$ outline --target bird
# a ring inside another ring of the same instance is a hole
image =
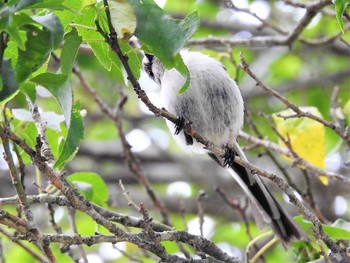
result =
[[[308,239],[305,232],[296,224],[286,210],[277,202],[260,177],[234,161],[236,155],[247,161],[247,159],[237,142],[239,131],[243,128],[244,118],[244,102],[239,88],[236,83],[229,75],[221,62],[200,52],[185,49],[179,52],[188,70],[190,78],[190,83],[188,89],[179,95],[179,91],[187,80],[176,68],[166,69],[158,59],[153,54],[145,54],[143,61],[143,68],[150,78],[160,86],[160,92],[161,102],[166,109],[178,117],[176,125],[168,120],[166,120],[169,129],[178,145],[186,152],[201,154],[207,154],[223,167],[227,167],[231,175],[238,183],[247,195],[252,204],[254,218],[260,227],[263,223],[268,223],[279,238],[283,246],[287,249],[292,240]],[[210,152],[200,143],[195,140],[188,134],[183,131],[182,126],[185,120],[190,122],[192,128],[215,145],[226,149],[226,156],[218,156]]]

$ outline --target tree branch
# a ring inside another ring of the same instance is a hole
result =
[[[300,118],[301,117],[306,117],[314,120],[320,123],[336,132],[341,139],[347,144],[350,150],[350,133],[349,129],[343,129],[339,126],[332,122],[327,121],[309,112],[302,111],[298,106],[292,103],[279,93],[271,88],[265,85],[250,69],[241,52],[240,56],[242,64],[240,66],[250,77],[256,81],[256,85],[264,90],[279,100],[296,113],[296,117]]]
[[[297,199],[292,189],[283,179],[272,174],[270,174],[246,162],[238,157],[235,157],[235,161],[258,175],[266,177],[277,184],[289,197],[292,203],[296,205],[305,218],[312,221],[316,228],[322,239],[332,251],[336,253],[345,251],[340,246],[330,239],[328,235],[323,232],[322,225],[318,219]],[[132,72],[128,63],[127,58],[122,52],[119,45],[117,35],[113,28],[109,28],[110,32],[108,42],[113,51],[115,52],[121,61],[127,73],[128,78],[134,88],[134,90],[143,103],[147,106],[149,110],[155,114],[155,116],[162,116],[174,123],[178,119],[172,114],[171,114],[164,109],[159,109],[153,105],[146,94],[141,88],[138,82]],[[189,122],[184,125],[183,131],[191,136],[204,145],[207,150],[218,156],[224,156],[224,149],[215,145],[207,139],[203,137],[195,130],[191,126]],[[315,4],[315,8],[324,5],[329,4],[329,1],[318,1],[319,5]],[[293,33],[289,36],[290,40],[294,40],[294,35],[298,34],[300,29],[298,28],[295,33]],[[306,17],[301,24],[305,26]],[[107,4],[107,0],[103,1]]]

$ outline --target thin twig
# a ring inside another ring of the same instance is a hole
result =
[[[301,34],[308,25],[312,20],[323,8],[332,2],[328,0],[320,0],[312,2],[304,3],[295,3],[295,6],[305,8],[306,12],[294,29],[290,31],[289,35],[265,36],[259,36],[247,38],[243,38],[231,37],[227,38],[219,37],[215,37],[197,38],[189,41],[189,45],[221,46],[228,46],[232,47],[239,46],[244,46],[245,48],[268,47],[284,46],[291,47],[294,42],[299,38]],[[291,3],[293,1],[287,1]]]
[[[297,185],[292,181],[291,177],[287,171],[277,159],[274,155],[270,149],[266,148],[264,149],[267,155],[277,167],[286,179],[290,186],[296,190],[297,192],[301,194],[301,191]],[[264,139],[262,134],[259,130],[258,128],[255,124],[249,112],[247,111],[246,110],[245,115],[246,119],[248,124],[252,129],[259,139],[263,140]]]
[[[259,139],[246,133],[242,131],[239,133],[239,137],[246,141],[254,144],[261,147],[266,148],[283,155],[292,159],[294,155],[287,148],[279,146],[278,144],[272,142],[267,140]],[[299,165],[313,172],[311,173],[318,176],[319,176],[323,175],[328,177],[331,180],[338,180],[344,183],[349,184],[350,184],[350,180],[346,177],[340,174],[339,174],[321,169],[310,163],[306,160],[300,157],[297,157],[299,158],[294,160],[295,165]]]
[[[275,97],[296,113],[295,117],[306,117],[314,120],[318,122],[331,129],[338,134],[339,137],[343,139],[350,149],[350,134],[348,130],[344,130],[332,122],[327,121],[311,113],[302,110],[296,105],[292,103],[279,93],[271,88],[265,85],[250,69],[248,64],[245,60],[242,53],[240,55],[241,63],[240,67],[253,79],[256,81],[256,85]]]
[[[273,24],[267,20],[263,19],[256,14],[247,9],[239,8],[235,5],[234,5],[233,1],[229,0],[225,0],[224,3],[225,7],[232,9],[236,11],[248,14],[253,17],[260,21],[263,25],[272,29],[278,33],[282,34],[283,35],[287,35],[288,33],[288,32],[283,30],[277,26]]]
[[[241,263],[238,259],[230,256],[226,253],[222,251],[212,242],[202,237],[190,234],[185,231],[169,231],[161,233],[156,233],[160,241],[173,241],[177,240],[191,245],[195,247],[201,248],[203,252],[212,251],[212,254],[216,258],[209,262],[220,263]],[[57,243],[75,245],[82,245],[84,244],[90,246],[94,244],[99,244],[104,242],[111,243],[115,243],[128,241],[128,238],[124,236],[106,235],[101,234],[97,235],[90,236],[74,235],[67,235],[45,234],[44,239],[51,243]],[[174,255],[169,257],[169,261],[161,261],[164,262],[174,262],[197,263],[203,263],[203,259],[184,259]],[[144,238],[145,234],[144,232],[135,233],[129,234],[133,240]],[[22,235],[17,237],[26,241],[26,237]]]
[[[328,0],[321,0],[313,2],[305,3],[306,12],[304,16],[301,19],[298,24],[290,33],[285,40],[290,46],[300,35],[307,26],[322,8],[332,3]]]
[[[78,234],[78,231],[76,223],[75,216],[76,210],[70,207],[67,208],[68,212],[68,218],[70,227],[74,234]],[[84,263],[88,263],[89,262],[87,258],[86,253],[81,245],[78,245],[78,249],[80,253],[82,259]]]
[[[251,233],[248,220],[246,215],[246,211],[248,207],[248,202],[247,198],[245,201],[245,205],[241,205],[239,201],[236,199],[229,199],[225,193],[221,188],[215,188],[216,191],[225,203],[229,205],[230,207],[236,211],[238,211],[242,219],[245,226],[247,235],[251,241],[253,238],[253,237]],[[255,247],[256,249],[258,248],[256,247]]]
[[[28,97],[27,99],[27,104],[29,105],[29,109],[32,114],[32,117],[36,126],[41,143],[41,150],[43,155],[47,160],[48,164],[52,166],[54,163],[54,156],[49,145],[46,133],[47,128],[47,124],[43,122],[43,121],[40,114],[39,109],[37,105],[32,103]]]
[[[339,120],[337,116],[337,111],[339,108],[339,106],[337,102],[337,98],[339,93],[339,87],[337,86],[336,85],[333,89],[333,90],[330,101],[330,115],[332,119],[333,123],[334,123],[339,126],[340,126]]]
[[[341,129],[348,132],[349,134],[349,126],[347,126],[346,119],[344,115],[338,102],[338,95],[340,90],[338,86],[335,86],[333,89],[330,101],[330,115],[332,119],[332,122],[335,123],[336,126],[341,127]]]
[[[248,220],[246,213],[248,206],[248,198],[245,199],[245,204],[243,205],[236,199],[229,199],[225,193],[221,188],[216,188],[216,192],[219,194],[223,201],[236,211],[238,211],[242,219],[245,226],[247,236],[248,236],[250,241],[254,240],[251,232]],[[259,250],[258,246],[254,241],[253,246],[256,251],[260,251]],[[262,262],[265,262],[265,259],[263,255],[261,255],[260,258]],[[249,247],[247,247],[247,249],[246,253],[249,253]]]
[[[105,102],[89,84],[84,77],[80,70],[78,66],[73,66],[73,72],[78,78],[83,87],[94,99],[100,108],[102,112],[106,114],[109,118],[113,120],[118,130],[119,136],[121,140],[123,147],[124,153],[124,157],[128,165],[129,169],[132,173],[137,179],[145,188],[147,192],[153,203],[158,210],[161,214],[163,218],[163,222],[168,225],[172,225],[171,224],[170,218],[166,209],[164,205],[158,197],[152,187],[141,168],[141,164],[137,157],[132,153],[130,145],[126,139],[123,129],[122,122],[122,111],[123,107],[127,100],[127,97],[121,93],[120,98],[117,103],[117,107],[113,111]]]
[[[14,229],[25,236],[27,240],[31,240],[35,245],[39,247],[45,255],[50,263],[56,263],[57,261],[50,247],[50,243],[45,240],[40,232],[38,228],[33,227],[32,223],[26,220],[13,215],[6,211],[0,208],[0,223],[10,228]]]
[[[206,191],[201,191],[198,193],[197,202],[197,206],[199,221],[199,226],[200,234],[203,238],[203,232],[204,216],[204,212],[203,201],[207,196],[205,192]]]
[[[166,225],[171,225],[170,217],[165,206],[162,201],[158,198],[156,194],[144,173],[141,163],[137,157],[133,153],[131,150],[131,146],[127,140],[123,130],[122,120],[121,115],[123,107],[127,100],[127,98],[122,92],[120,98],[117,104],[117,106],[114,112],[114,117],[113,119],[118,130],[119,136],[123,146],[123,155],[128,165],[129,169],[136,178],[145,188],[154,205],[161,214],[163,219],[163,223],[168,224]]]
[[[309,211],[297,197],[294,192],[294,189],[289,186],[283,178],[279,177],[274,174],[261,169],[237,156],[235,158],[235,162],[243,166],[252,172],[260,176],[265,177],[272,181],[276,183],[279,188],[289,197],[290,202],[297,206],[300,212],[304,217],[306,219],[312,222],[317,230],[319,236],[331,251],[335,253],[344,253],[345,249],[341,247],[338,243],[332,240],[323,230],[322,224],[318,218],[310,211]]]
[[[295,195],[292,188],[281,178],[277,177],[276,175],[270,174],[242,160],[238,157],[235,157],[235,161],[248,169],[261,176],[264,176],[275,182],[289,197],[292,203],[296,205],[305,218],[311,220],[318,229],[321,238],[333,252],[344,252],[344,250],[324,233],[320,221],[308,210],[302,204]],[[120,59],[128,76],[128,78],[140,100],[144,102],[148,109],[157,116],[162,116],[175,123],[177,117],[169,113],[164,109],[161,110],[154,106],[140,86],[134,75],[133,75],[126,56],[122,52],[119,45],[117,35],[111,26],[109,37],[107,40],[110,46]],[[208,151],[210,151],[219,156],[221,156],[225,153],[223,149],[214,145],[213,143],[201,136],[198,132],[191,128],[191,124],[187,123],[184,128],[184,132],[192,136],[199,142],[205,145]],[[294,36],[300,33],[296,30],[295,32],[288,36],[290,40],[293,40]],[[330,1],[320,1],[318,7],[327,5]],[[306,17],[300,24],[306,26]],[[309,22],[312,18],[312,12],[309,12]],[[104,0],[105,5],[108,5],[107,0]]]
[[[1,227],[0,228],[0,232],[9,239],[13,242],[20,246],[22,248],[27,252],[33,257],[39,261],[42,262],[46,262],[46,260],[43,256],[39,254],[35,251],[30,248],[22,242],[13,238],[13,235]],[[3,257],[5,255],[3,254],[2,254]],[[3,262],[5,262],[4,260]],[[0,254],[1,255],[1,252]]]
[[[166,251],[165,247],[160,243],[161,239],[158,233],[155,232],[152,228],[150,224],[150,221],[151,223],[153,219],[149,217],[149,214],[143,202],[140,202],[139,209],[140,207],[139,211],[142,215],[143,216],[144,224],[143,228],[144,230],[147,234],[150,240],[152,240],[152,241],[155,246],[159,254],[164,254],[162,255],[164,256],[160,255],[161,259],[162,258],[166,257]]]
[[[287,134],[286,138],[282,136],[282,135],[277,129],[274,123],[272,122],[271,117],[264,115],[265,119],[269,122],[269,125],[278,137],[284,144],[288,149],[292,157],[292,166],[295,166],[300,162],[301,158],[297,152],[293,149],[289,135]],[[323,222],[327,222],[326,221],[320,210],[318,208],[315,202],[311,191],[310,184],[309,175],[307,171],[302,167],[300,167],[300,169],[303,173],[305,179],[307,183],[306,194],[305,194],[298,188],[298,193],[303,196],[307,196],[306,200],[307,200],[310,205],[312,209],[316,214],[319,219]],[[291,177],[290,179],[289,174],[286,178],[287,182],[292,186],[293,185],[288,182],[291,182]],[[322,176],[324,175],[319,175]]]
[[[141,228],[143,224],[143,220],[139,218],[120,213],[113,211],[108,210],[94,204],[90,204],[94,209],[105,218],[111,221],[130,227]],[[27,196],[29,204],[48,204],[62,206],[62,207],[73,206],[66,197],[61,195],[57,195],[46,193],[47,194],[31,195]],[[151,223],[153,230],[159,232],[172,230],[173,228],[159,222],[153,220]],[[18,200],[16,196],[12,197],[0,198],[0,206],[18,204]]]
[[[122,180],[119,180],[119,185],[123,192],[124,197],[125,197],[128,202],[128,205],[134,207],[138,212],[140,209],[140,207],[132,200],[130,196],[129,191],[127,191],[123,183],[122,184]]]
[[[33,221],[33,215],[28,204],[27,197],[20,179],[18,175],[18,172],[16,166],[15,166],[10,145],[9,139],[5,136],[1,136],[2,144],[3,142],[4,154],[4,158],[8,165],[12,181],[12,183],[15,189],[19,199],[21,207],[24,211],[25,216],[28,221],[31,222]]]
[[[310,176],[306,170],[302,169],[303,173],[304,171],[304,176],[306,184],[306,189],[304,194],[302,195],[304,200],[306,199],[306,200],[309,204],[311,208],[322,223],[329,223],[329,222],[322,213],[315,201],[314,198],[312,191]]]

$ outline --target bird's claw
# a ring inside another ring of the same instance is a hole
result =
[[[225,154],[222,156],[224,160],[223,165],[224,167],[228,166],[226,167],[231,167],[234,163],[234,159],[237,154],[233,149],[227,146],[226,145]]]
[[[178,117],[175,123],[175,130],[174,134],[177,135],[181,132],[184,127],[185,123],[185,118],[181,116],[179,117]]]

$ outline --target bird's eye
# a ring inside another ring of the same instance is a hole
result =
[[[145,57],[143,61],[144,67],[144,69],[149,76],[153,79],[154,79],[154,74],[152,69],[154,60],[154,55],[149,54],[145,53]]]
[[[144,69],[149,76],[153,79],[154,79],[154,74],[152,70],[152,66],[153,64],[152,62],[148,62],[144,64]]]
[[[146,53],[145,55],[151,64],[152,64],[154,59],[154,55],[148,54]]]

